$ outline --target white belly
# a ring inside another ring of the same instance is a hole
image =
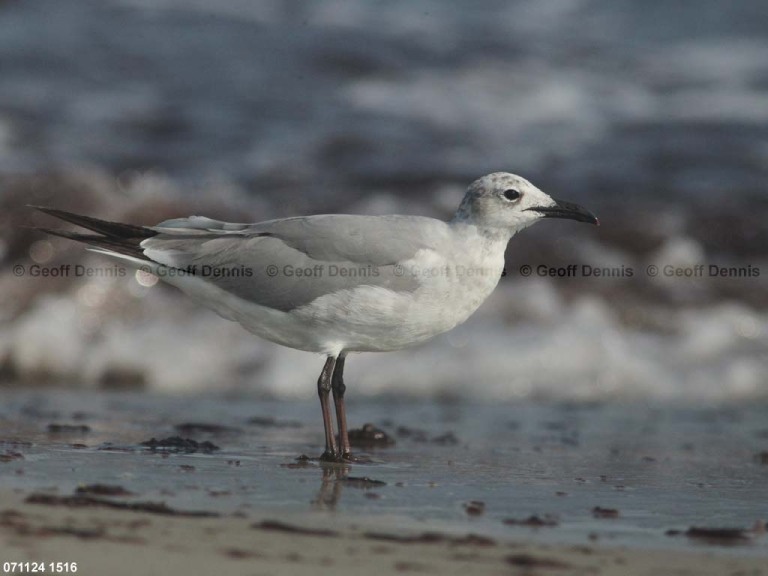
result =
[[[263,338],[292,348],[331,355],[336,355],[343,351],[388,351],[402,349],[425,341],[462,323],[476,310],[495,288],[503,270],[505,241],[490,242],[478,236],[455,238],[455,245],[439,252],[427,249],[420,250],[412,259],[402,262],[398,270],[401,275],[413,275],[418,281],[418,287],[412,291],[396,291],[380,286],[365,285],[363,279],[349,287],[317,298],[308,304],[287,312],[271,309],[244,300],[196,277],[185,276],[166,280],[226,318],[240,323],[249,331]]]
[[[300,320],[314,339],[322,340],[326,354],[341,351],[390,351],[404,348],[423,342],[464,322],[491,293],[499,281],[504,265],[503,252],[474,261],[463,258],[449,260],[426,250],[401,266],[402,273],[417,275],[421,284],[415,292],[395,292],[382,287],[360,286],[324,296],[288,314]]]

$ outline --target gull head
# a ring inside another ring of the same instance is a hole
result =
[[[470,185],[456,214],[455,221],[461,221],[481,227],[502,229],[513,234],[543,218],[558,218],[569,219],[598,225],[598,219],[590,212],[579,205],[552,198],[525,179],[517,175],[503,172],[497,172],[479,178]]]

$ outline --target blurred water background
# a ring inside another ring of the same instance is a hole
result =
[[[311,397],[322,359],[267,343],[192,303],[172,288],[146,281],[71,242],[54,240],[25,227],[53,223],[25,206],[40,204],[143,225],[194,213],[240,222],[309,213],[409,213],[449,218],[470,181],[488,171],[506,170],[521,173],[551,195],[586,205],[601,217],[601,228],[554,221],[542,223],[511,240],[506,274],[494,295],[468,323],[416,350],[353,357],[347,366],[350,391],[357,396],[404,392],[429,398],[474,396],[484,401],[547,396],[563,399],[646,398],[692,401],[751,400],[768,396],[768,37],[762,2],[586,0],[423,1],[75,0],[0,1],[0,377],[3,384],[41,384],[164,391],[213,390],[253,392],[276,397]],[[539,266],[566,269],[577,266],[573,277],[541,276]],[[529,278],[520,274],[522,265],[533,266]],[[713,265],[729,276],[710,276]],[[584,274],[598,267],[609,275]]]

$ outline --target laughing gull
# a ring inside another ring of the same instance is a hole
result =
[[[345,462],[352,459],[345,415],[343,370],[348,352],[393,351],[419,344],[464,322],[494,290],[504,270],[504,254],[508,241],[517,232],[543,218],[566,218],[598,225],[597,217],[578,205],[553,199],[520,176],[501,172],[483,176],[470,185],[453,219],[448,222],[426,217],[396,215],[378,216],[332,214],[287,218],[251,224],[228,223],[198,216],[170,220],[148,227],[110,222],[49,208],[36,207],[45,213],[95,232],[86,234],[47,229],[43,231],[89,244],[102,253],[125,260],[134,267],[150,272],[231,321],[237,321],[250,332],[270,341],[296,349],[323,354],[326,358],[317,384],[325,432],[325,450],[320,459]],[[333,393],[339,440],[337,445],[331,413],[329,394]]]

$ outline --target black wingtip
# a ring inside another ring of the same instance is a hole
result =
[[[58,209],[42,206],[28,205],[29,207],[59,219],[103,235],[111,238],[132,239],[144,239],[154,236],[158,233],[151,229],[146,227],[103,220]]]
[[[69,215],[70,213],[60,210],[44,206],[29,204],[27,204],[26,207],[48,214],[53,216],[60,217],[64,215]]]
[[[56,229],[41,227],[33,227],[33,229],[44,233],[72,240],[84,242],[90,242],[88,241],[103,239],[103,236],[95,234],[85,234],[72,232]]]

